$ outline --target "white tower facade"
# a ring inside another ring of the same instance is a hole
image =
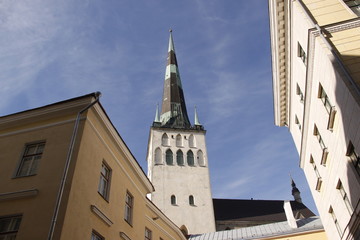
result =
[[[156,114],[155,120],[150,130],[147,158],[148,164],[148,176],[154,186],[155,190],[151,195],[151,200],[176,224],[182,229],[184,233],[191,234],[211,232],[215,232],[215,223],[209,173],[207,153],[205,137],[206,132],[197,120],[196,125],[191,126],[187,114],[185,102],[175,54],[174,46],[171,34],[170,35],[168,58],[168,63],[166,69],[162,107],[161,115]]]

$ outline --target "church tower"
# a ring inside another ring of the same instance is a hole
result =
[[[211,232],[215,232],[215,223],[209,173],[207,153],[205,138],[206,131],[200,123],[195,108],[195,124],[191,125],[188,116],[175,51],[171,29],[170,35],[163,93],[163,97],[160,117],[158,108],[157,106],[155,119],[150,131],[147,156],[148,166],[148,176],[154,186],[155,190],[151,195],[151,199],[184,233],[191,234]]]

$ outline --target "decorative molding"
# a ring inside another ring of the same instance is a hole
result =
[[[113,223],[103,212],[94,205],[91,205],[90,207],[93,213],[98,216],[101,220],[109,226],[111,226]]]
[[[24,198],[33,197],[37,195],[39,191],[36,189],[32,189],[30,190],[26,190],[14,192],[2,193],[0,193],[0,201],[3,201],[12,200]]]
[[[120,237],[125,240],[131,240],[124,232],[120,232]]]

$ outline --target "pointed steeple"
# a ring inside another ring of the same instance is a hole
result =
[[[170,34],[168,52],[167,63],[165,75],[165,80],[164,85],[162,106],[161,113],[160,117],[161,125],[165,127],[178,128],[190,128],[191,126],[188,116],[186,108],[185,100],[183,91],[176,57],[174,44],[172,34],[172,30],[170,30]]]
[[[295,183],[291,176],[290,175],[291,180],[292,192],[293,197],[294,195],[294,200],[300,203],[302,203],[302,199],[301,198],[299,189],[297,188]]]
[[[157,103],[155,117],[154,122],[159,123],[160,122],[159,111],[159,106]]]
[[[202,126],[201,125],[198,118],[197,109],[195,105],[195,114],[194,125],[198,126]]]

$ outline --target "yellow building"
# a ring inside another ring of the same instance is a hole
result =
[[[304,171],[321,218],[329,239],[360,239],[360,115],[360,0],[269,0],[273,82],[275,125],[288,127],[300,156],[300,166]]]
[[[91,240],[114,239],[182,239],[186,239],[183,233],[145,196],[154,190],[152,185],[104,111],[99,101],[99,93],[94,93],[65,101],[1,117],[0,122],[0,145],[1,149],[0,174],[0,239],[15,239],[19,240],[40,239],[87,239]]]

